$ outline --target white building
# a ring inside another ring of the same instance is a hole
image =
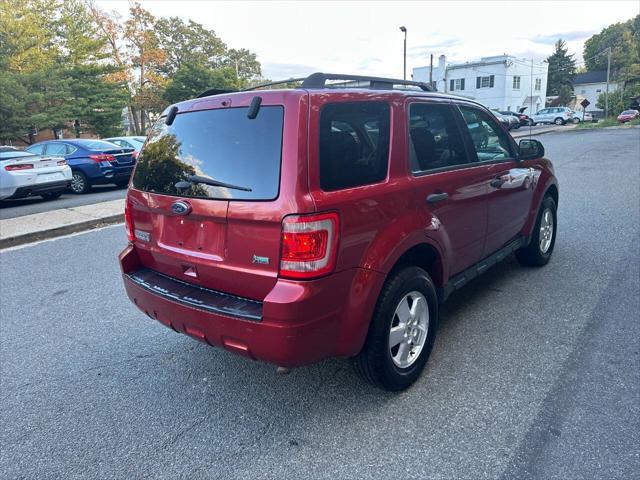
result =
[[[477,61],[458,64],[448,64],[444,55],[440,56],[438,64],[433,67],[432,80],[437,90],[443,92],[448,92],[473,99],[492,109],[515,111],[522,107],[527,107],[524,113],[536,112],[545,106],[548,66],[546,62],[537,63],[531,60],[521,59],[506,54],[501,56],[484,57]],[[429,82],[429,74],[430,66],[413,68],[413,79],[417,81]]]
[[[594,71],[577,74],[573,82],[574,94],[578,103],[585,97],[590,103],[585,110],[592,113],[596,116],[603,116],[603,109],[597,108],[596,105],[598,98],[601,94],[606,92],[606,70]],[[618,86],[617,82],[610,81],[609,86],[609,92],[611,93],[617,90]]]

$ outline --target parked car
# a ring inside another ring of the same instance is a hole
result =
[[[617,121],[621,123],[625,123],[629,121],[633,120],[639,117],[640,116],[640,112],[637,110],[629,109],[631,110],[626,110],[620,113],[617,118]]]
[[[577,124],[581,122],[594,122],[594,119],[592,114],[593,113],[580,111],[581,112],[572,111],[572,119],[573,123]]]
[[[352,357],[357,370],[371,383],[389,390],[404,390],[420,376],[434,344],[440,305],[450,294],[513,252],[523,265],[542,266],[550,260],[556,239],[558,184],[540,141],[528,139],[516,143],[488,109],[473,101],[432,91],[425,83],[370,77],[371,87],[332,88],[326,81],[357,80],[363,86],[368,77],[316,73],[309,76],[296,89],[243,91],[185,101],[167,108],[153,128],[139,158],[126,199],[125,222],[129,243],[119,256],[126,293],[139,309],[166,326],[204,342],[250,358],[264,360],[286,368],[309,364],[330,357]]]
[[[120,186],[127,186],[135,161],[132,148],[123,148],[112,143],[101,140],[85,139],[66,139],[41,142],[28,147],[26,151],[37,154],[61,156],[66,159],[72,171],[71,192],[78,194],[87,193],[93,185],[104,184],[114,184]]]
[[[30,196],[40,196],[46,199],[54,199],[59,197],[70,184],[71,180],[71,170],[63,158],[37,155],[10,147],[2,146],[0,150],[0,199],[20,198]]]
[[[549,107],[541,110],[531,116],[531,118],[533,125],[548,123],[553,123],[557,125],[564,125],[569,122],[573,122],[573,114],[570,108],[566,107]]]
[[[491,112],[508,131],[515,128],[519,128],[519,123],[517,120],[510,116],[503,115],[499,112],[495,110],[491,110]],[[518,127],[515,126],[517,123]]]
[[[510,117],[514,117],[517,121],[517,126],[515,126],[516,129],[520,127],[521,126],[527,126],[531,123],[530,122],[529,116],[523,113],[514,112],[510,111],[499,111],[502,115]]]
[[[134,158],[138,158],[137,157],[147,137],[141,136],[124,136],[122,137],[114,137],[103,139],[105,140],[125,148],[134,148]]]

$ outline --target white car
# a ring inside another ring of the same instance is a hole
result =
[[[573,112],[567,107],[550,107],[541,110],[530,116],[533,125],[544,123],[553,123],[557,125],[563,125],[573,122]]]
[[[10,147],[2,146],[0,150],[0,199],[19,198],[34,195],[38,195],[46,199],[58,198],[70,184],[72,176],[70,168],[63,158],[37,155]]]
[[[122,147],[128,148],[132,148],[136,151],[136,157],[139,153],[143,145],[147,138],[143,136],[123,136],[121,137],[114,137],[102,139],[105,141],[108,141]]]

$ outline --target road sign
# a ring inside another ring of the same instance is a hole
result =
[[[580,104],[585,108],[589,105],[590,105],[590,103],[586,98],[582,100]]]

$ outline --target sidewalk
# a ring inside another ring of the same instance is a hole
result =
[[[124,199],[56,210],[7,219],[0,220],[0,249],[14,246],[54,237],[64,235],[119,222],[124,221]]]
[[[545,134],[555,132],[564,132],[576,128],[578,124],[572,124],[570,125],[559,126],[555,125],[542,125],[533,127],[523,126],[516,130],[511,130],[510,133],[514,139]]]

